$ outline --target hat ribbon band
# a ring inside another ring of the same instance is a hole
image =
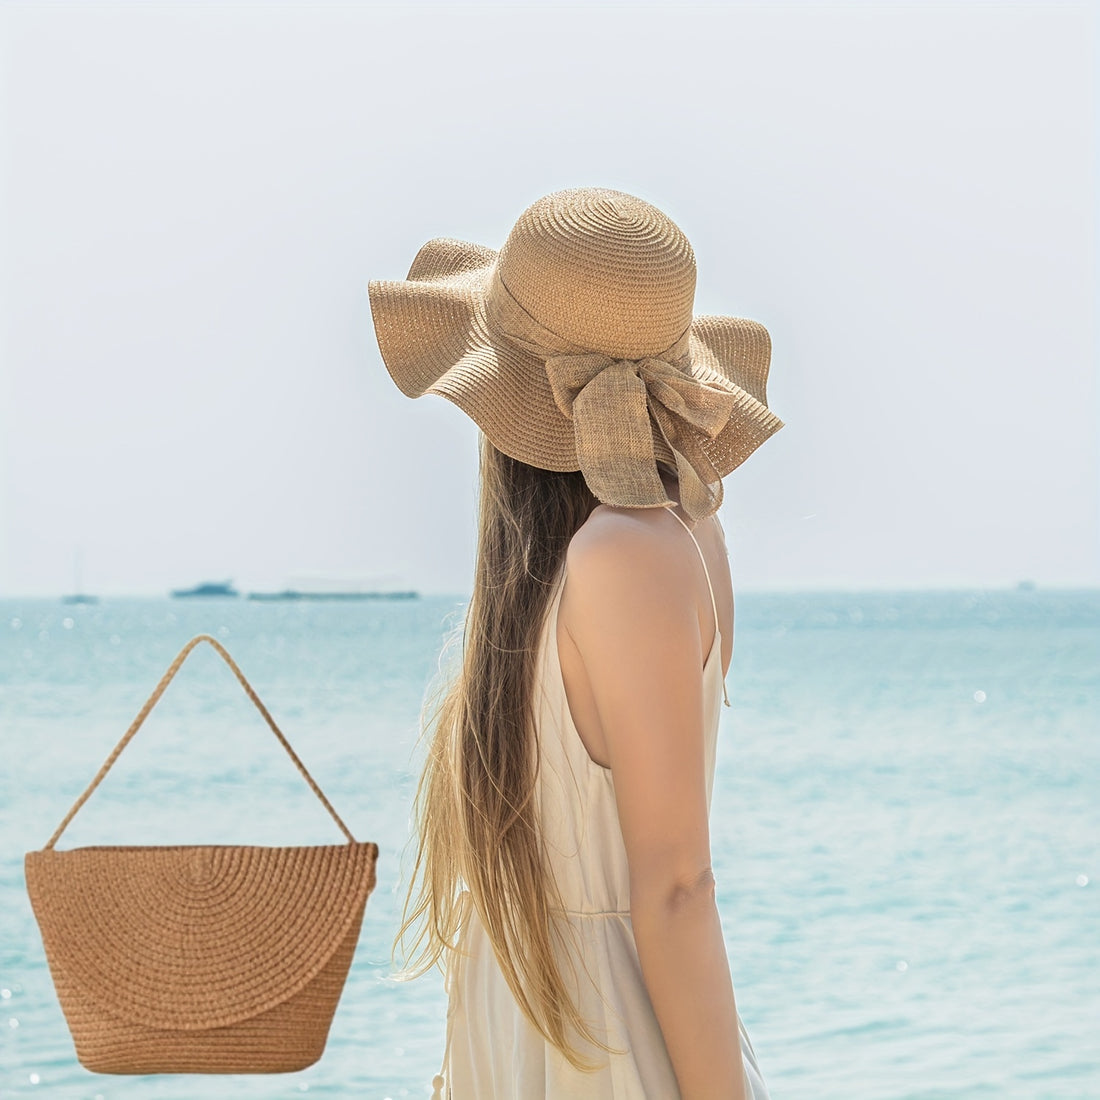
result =
[[[503,281],[498,265],[494,264],[489,277],[484,300],[488,322],[494,333],[501,335],[521,348],[544,359],[555,354],[589,354],[593,349],[572,342],[541,323],[515,298]],[[656,353],[658,357],[674,363],[679,360],[686,360],[690,354],[691,322],[671,346]]]
[[[590,490],[602,502],[625,507],[671,506],[657,470],[650,416],[656,423],[676,460],[682,507],[695,521],[707,517],[719,507],[723,498],[721,477],[701,445],[704,438],[713,440],[727,424],[738,400],[735,393],[718,385],[701,382],[664,358],[618,359],[598,352],[572,355],[550,355],[545,363],[555,402],[563,415],[574,423],[577,458]]]

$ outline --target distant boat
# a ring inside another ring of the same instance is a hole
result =
[[[236,597],[241,594],[233,587],[231,580],[224,582],[204,582],[192,588],[186,589],[171,589],[171,596],[175,598],[190,597]]]
[[[79,549],[74,552],[73,568],[74,572],[74,592],[61,595],[61,602],[68,604],[93,604],[98,603],[99,597],[83,592],[80,577],[81,553]]]
[[[412,599],[419,598],[419,592],[414,590],[398,591],[314,591],[291,589],[275,592],[249,592],[247,599],[272,601],[287,600],[352,600],[375,599]]]
[[[1032,580],[1020,580],[1017,585],[1017,589],[1021,591],[1032,591],[1036,590],[1036,583]]]

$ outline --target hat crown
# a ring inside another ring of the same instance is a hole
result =
[[[693,249],[680,228],[658,208],[634,196],[605,188],[584,188],[556,192],[536,201],[518,218],[498,256],[498,275],[512,297],[541,325],[565,341],[596,352],[629,359],[658,355],[672,346],[692,324],[696,271]]]

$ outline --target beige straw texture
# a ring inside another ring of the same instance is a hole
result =
[[[722,499],[721,480],[784,424],[767,406],[766,388],[771,356],[770,335],[761,323],[740,317],[692,316],[696,276],[694,253],[684,234],[664,213],[642,199],[610,189],[583,188],[557,192],[537,201],[520,216],[500,251],[446,237],[431,240],[420,249],[404,281],[371,280],[368,289],[379,349],[391,377],[406,396],[439,393],[465,411],[500,450],[533,466],[556,471],[580,470],[600,501],[624,507],[670,506],[655,469],[659,458],[677,464],[685,510],[697,520],[716,510]]]
[[[25,854],[25,878],[57,993],[83,1066],[102,1073],[271,1073],[302,1069],[320,1058],[356,946],[368,897],[376,883],[377,844],[354,840],[224,648],[209,635],[198,635],[183,648],[121,741],[44,849]],[[229,664],[311,786],[348,837],[348,844],[287,847],[233,845],[99,846],[57,851],[52,845],[125,746],[192,648],[203,640],[212,644]]]

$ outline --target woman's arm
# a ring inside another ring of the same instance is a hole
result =
[[[684,1100],[744,1100],[744,1074],[733,989],[716,902],[710,855],[703,734],[702,667],[695,550],[684,553],[684,532],[644,509],[635,516],[618,510],[586,525],[569,546],[568,570],[575,597],[569,631],[585,663],[602,726],[630,873],[632,923],[643,974]]]

